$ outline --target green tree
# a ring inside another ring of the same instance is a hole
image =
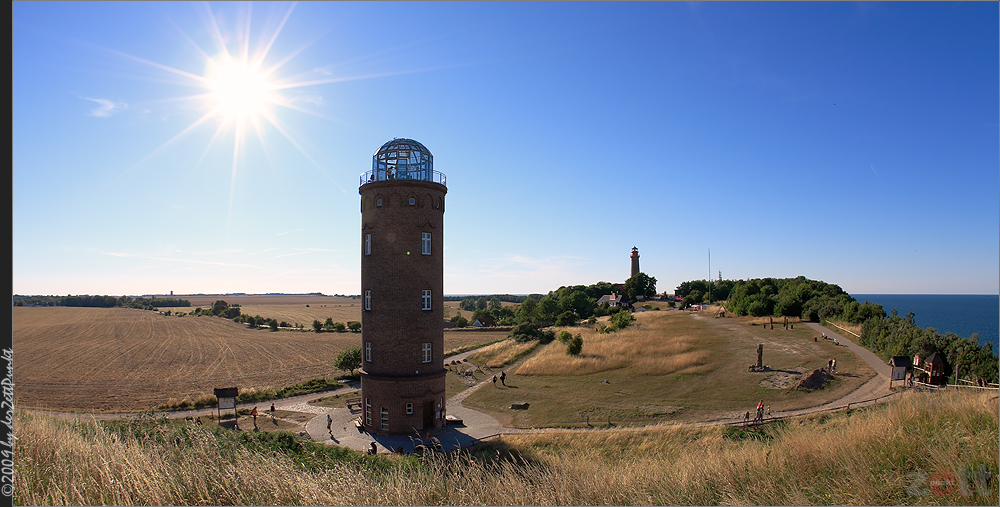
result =
[[[488,305],[488,311],[495,312],[501,309],[502,305],[501,301],[498,297],[494,297],[489,300]]]
[[[527,298],[519,305],[515,313],[515,318],[517,322],[532,322],[535,320],[538,301],[533,298]]]
[[[214,316],[225,315],[229,307],[227,302],[223,300],[217,300],[213,305],[211,312]]]
[[[690,292],[684,299],[684,303],[687,305],[698,304],[702,303],[704,299],[703,293],[699,290],[695,289]]]
[[[361,331],[362,323],[357,321],[353,321],[348,323],[348,329],[352,332],[356,333]]]
[[[362,350],[360,346],[353,346],[339,353],[335,361],[334,366],[341,370],[349,371],[351,375],[354,375],[354,371],[360,367],[362,359]]]
[[[269,327],[271,331],[277,331],[279,327],[279,324],[277,320],[273,319],[268,319],[267,322]]]
[[[548,323],[553,321],[560,310],[560,306],[558,300],[551,295],[547,295],[539,301],[536,311],[536,317],[539,321]]]
[[[649,298],[655,297],[656,291],[656,278],[650,277],[644,273],[640,272],[628,279],[623,288],[624,294],[628,297],[629,301],[636,301],[638,296]]]
[[[321,333],[323,330],[323,323],[318,320],[314,320],[312,324],[313,330],[317,333]]]

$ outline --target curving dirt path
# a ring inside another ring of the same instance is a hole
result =
[[[416,445],[440,443],[444,449],[453,449],[467,446],[501,434],[540,432],[554,430],[505,427],[488,414],[463,406],[462,401],[490,381],[484,380],[448,398],[448,414],[461,418],[464,424],[451,426],[435,435],[389,436],[371,434],[357,429],[353,422],[360,414],[360,410],[350,410],[344,407],[325,407],[309,404],[317,399],[358,390],[356,383],[350,383],[339,389],[280,399],[258,402],[256,406],[268,408],[273,400],[276,409],[313,415],[303,424],[306,436],[313,440],[365,451],[374,441],[381,452],[391,452],[400,448],[410,453]],[[818,406],[789,411],[773,412],[768,420],[799,416],[826,411],[838,410],[870,403],[874,400],[900,395],[889,391],[890,367],[875,354],[839,334],[817,324],[806,323],[820,333],[824,333],[861,358],[875,370],[877,375],[853,391],[838,399]],[[95,414],[32,410],[32,412],[41,413],[64,419],[82,419],[108,420],[134,418],[138,414]],[[180,418],[206,416],[217,412],[214,408],[191,410],[150,412],[153,417]],[[684,424],[703,426],[743,423],[743,418],[731,417]],[[476,350],[452,356],[447,359],[461,361]],[[558,429],[558,431],[595,431],[584,429]],[[329,415],[331,423],[329,431],[324,415]]]

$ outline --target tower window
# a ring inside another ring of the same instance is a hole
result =
[[[423,255],[431,255],[431,233],[427,232],[422,233],[421,245],[422,249],[421,250]]]
[[[381,430],[388,431],[388,427],[389,421],[388,419],[389,415],[388,409],[382,407],[380,410],[380,422]]]
[[[413,414],[413,404],[411,403],[407,403],[406,406],[406,414]]]
[[[411,197],[408,202],[410,206],[414,206],[416,203],[416,202],[415,198]]]
[[[422,363],[430,363],[432,360],[432,343],[423,343],[422,348],[423,356]]]
[[[377,199],[377,207],[382,207],[383,201],[382,199]]]
[[[365,292],[364,309],[370,311],[371,309],[371,290],[366,290]]]
[[[366,342],[365,354],[365,358],[366,362],[371,362],[372,360],[372,346],[371,342]]]
[[[370,233],[365,235],[365,243],[364,247],[365,255],[371,255],[371,235]]]
[[[365,421],[367,426],[371,426],[372,422],[371,405],[370,398],[365,398]]]
[[[431,301],[431,290],[422,290],[422,310],[432,310]]]

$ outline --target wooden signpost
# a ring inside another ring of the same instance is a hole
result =
[[[219,418],[221,422],[221,411],[224,409],[233,410],[234,417],[238,417],[236,410],[236,399],[239,393],[238,387],[231,387],[227,388],[215,388],[214,393],[218,401],[218,408]]]

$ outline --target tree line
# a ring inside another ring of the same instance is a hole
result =
[[[724,301],[724,308],[738,316],[796,316],[806,321],[838,320],[861,325],[859,344],[878,354],[887,362],[891,356],[919,356],[925,358],[936,352],[946,358],[946,375],[953,375],[955,366],[960,364],[959,377],[970,380],[996,383],[998,378],[998,356],[991,343],[979,345],[977,333],[966,339],[950,332],[943,335],[932,328],[921,328],[915,324],[913,312],[901,317],[894,308],[888,315],[881,305],[869,301],[859,302],[837,285],[800,277],[783,279],[765,278],[746,280],[724,280],[714,281],[700,280],[684,282],[677,287],[678,295],[684,297],[685,303],[701,303],[710,289],[714,301]]]
[[[171,298],[160,298],[152,297],[148,298],[127,296],[94,295],[40,296],[29,296],[13,295],[13,306],[55,306],[78,307],[97,307],[104,308],[121,307],[154,310],[160,307],[190,307],[191,303],[187,300]]]
[[[517,306],[504,306],[501,296],[481,296],[477,298],[469,297],[460,300],[460,309],[472,312],[471,319],[459,314],[450,319],[461,327],[477,320],[492,319],[495,324],[502,326],[516,326],[520,324],[531,324],[537,327],[575,325],[578,321],[613,314],[621,311],[622,307],[611,307],[606,301],[598,306],[597,302],[602,296],[617,293],[632,301],[638,300],[639,296],[654,297],[656,293],[656,279],[640,272],[622,284],[615,284],[603,281],[590,285],[563,286],[545,295],[532,295],[523,298]]]

